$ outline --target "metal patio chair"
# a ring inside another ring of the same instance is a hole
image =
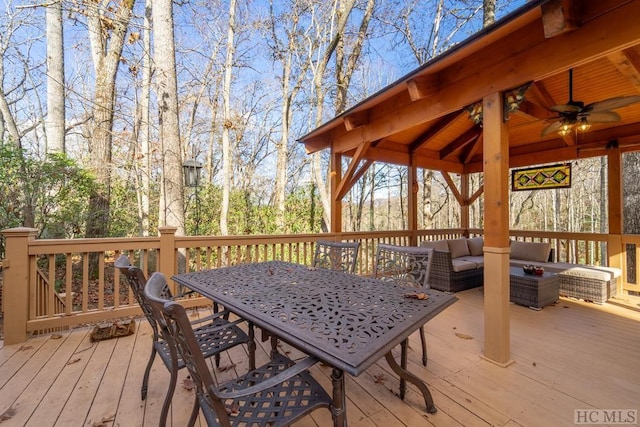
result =
[[[342,271],[348,273],[354,273],[358,256],[360,243],[358,242],[342,242],[324,241],[320,240],[316,242],[314,255],[313,266],[317,268],[324,268]]]
[[[172,360],[170,347],[162,333],[158,320],[160,313],[156,314],[145,295],[143,291],[148,281],[140,268],[131,265],[128,256],[122,255],[113,263],[127,279],[131,289],[146,318],[152,327],[153,335],[151,353],[145,371],[141,391],[142,400],[146,399],[150,372],[157,353],[171,374],[170,381],[163,405],[160,420],[160,426],[165,425],[169,407],[176,386],[178,370],[185,367],[185,362],[180,358]],[[219,366],[219,354],[223,351],[240,344],[247,344],[249,355],[249,369],[253,369],[255,365],[255,346],[251,327],[249,336],[236,325],[244,320],[228,321],[229,311],[221,311],[189,323],[194,332],[195,338],[203,357],[215,357],[216,366]],[[165,286],[159,291],[163,299],[172,300],[171,292],[165,281]]]
[[[331,408],[332,399],[307,370],[319,360],[310,356],[297,363],[274,350],[268,363],[224,384],[216,384],[206,363],[200,346],[188,320],[184,307],[177,303],[163,298],[163,291],[166,286],[166,278],[160,273],[152,273],[145,288],[145,293],[155,312],[162,310],[163,316],[160,326],[171,350],[172,359],[184,360],[196,388],[196,399],[188,426],[193,426],[201,408],[209,426],[253,425],[266,426],[289,425],[318,408]]]
[[[428,283],[434,248],[401,246],[383,244],[379,244],[377,251],[376,260],[374,268],[374,277],[386,281],[391,281],[399,285],[403,288],[414,291],[424,291],[430,288]],[[426,368],[428,359],[424,326],[420,326],[420,334],[423,354],[422,359],[423,364]],[[404,363],[403,368],[406,368],[406,340],[403,344],[403,349],[401,362]]]

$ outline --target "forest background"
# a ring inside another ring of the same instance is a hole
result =
[[[312,233],[329,230],[328,153],[306,154],[296,139],[523,4],[525,0],[285,0],[281,1],[157,0],[68,0],[43,3],[2,0],[0,15],[0,137],[0,229],[21,226],[36,227],[40,237],[59,238],[155,235],[159,225],[176,226],[179,234],[245,234]],[[606,158],[580,160],[573,163],[573,188],[511,194],[511,228],[579,232],[606,232]],[[406,167],[378,164],[370,168],[344,199],[344,231],[406,229]],[[459,226],[459,207],[441,175],[428,170],[421,171],[419,228],[447,228]],[[635,214],[639,191],[640,156],[624,154],[625,234],[640,230],[640,214]],[[203,165],[198,186],[190,187],[184,184],[182,165],[192,159]],[[471,208],[471,226],[482,228],[482,197]],[[479,174],[472,177],[472,193],[483,183]]]

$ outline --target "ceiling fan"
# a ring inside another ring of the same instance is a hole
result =
[[[569,101],[565,104],[561,104],[550,107],[550,110],[558,113],[557,120],[545,127],[540,135],[543,137],[554,132],[558,132],[561,136],[565,136],[569,134],[574,130],[587,131],[592,124],[603,123],[611,123],[620,121],[620,115],[612,110],[626,106],[635,103],[640,102],[640,95],[615,97],[592,103],[586,105],[581,101],[575,101],[573,98],[573,70],[569,69]]]

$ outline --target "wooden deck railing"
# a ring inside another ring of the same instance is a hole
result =
[[[283,260],[311,265],[316,240],[360,241],[361,245],[358,266],[358,274],[371,274],[378,242],[405,245],[418,244],[422,241],[455,238],[463,235],[463,229],[375,232],[365,232],[256,236],[176,236],[173,227],[162,228],[158,237],[57,240],[35,240],[36,230],[20,228],[4,231],[7,257],[4,262],[4,327],[5,343],[23,342],[29,334],[140,314],[140,310],[124,280],[113,266],[114,260],[121,254],[125,254],[148,274],[159,270],[169,277],[177,273],[258,261]],[[511,231],[511,238],[517,240],[550,242],[555,252],[555,261],[601,265],[606,265],[608,238],[606,234]],[[640,250],[640,237],[624,236],[622,246],[626,251],[623,286],[625,290],[638,291],[636,259]],[[188,301],[188,305],[206,304],[207,300],[195,298]],[[482,229],[471,229],[469,235],[482,235]]]

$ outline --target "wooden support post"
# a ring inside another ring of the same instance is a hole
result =
[[[418,211],[417,202],[419,187],[417,175],[417,168],[414,161],[414,156],[411,156],[411,161],[408,170],[408,223],[409,230],[411,231],[410,244],[412,246],[417,246],[418,244],[416,232],[418,228],[417,211]]]
[[[469,215],[470,208],[469,205],[469,198],[470,178],[468,173],[461,174],[461,186],[460,191],[463,202],[461,206],[460,226],[462,229],[467,230],[467,235],[470,224]]]
[[[4,345],[17,344],[25,342],[29,335],[27,331],[27,324],[29,317],[30,275],[29,274],[29,242],[35,239],[38,230],[31,228],[19,227],[1,231],[5,238],[5,258],[3,262],[3,291],[2,302],[4,317]]]
[[[484,257],[485,261],[484,274],[484,302],[485,336],[484,355],[486,359],[502,366],[510,365],[510,338],[509,301],[510,297],[509,274],[509,195],[508,191],[509,165],[509,149],[507,128],[503,120],[503,93],[493,93],[483,99],[483,135],[484,144],[483,163],[485,192]]]
[[[169,284],[174,295],[176,294],[176,283],[169,279],[177,273],[176,266],[176,257],[175,234],[177,230],[177,227],[166,226],[158,228],[160,236],[160,249],[158,270],[164,274]]]
[[[338,153],[332,152],[331,157],[330,185],[331,191],[331,220],[330,231],[336,233],[342,232],[342,199],[337,197],[338,190],[342,177],[342,155]]]
[[[622,163],[622,154],[616,143],[613,147],[608,148],[607,155],[608,177],[608,228],[609,232],[607,246],[608,266],[623,269],[623,257],[625,250],[622,245],[623,223],[622,174],[623,170]],[[620,295],[623,291],[623,282],[626,281],[626,272],[623,271],[622,276],[617,284],[617,294]]]

